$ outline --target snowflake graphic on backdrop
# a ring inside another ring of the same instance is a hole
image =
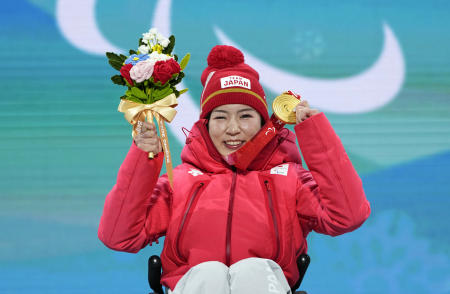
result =
[[[312,30],[306,30],[308,31],[296,32],[292,39],[293,46],[293,50],[295,54],[300,60],[305,61],[311,61],[319,57],[324,53],[325,47],[325,41],[320,33]]]
[[[360,228],[354,232],[334,238],[312,234],[309,241],[311,264],[305,277],[304,289],[316,293],[329,293],[331,287],[334,293],[409,293],[450,293],[450,273],[449,256],[434,251],[430,241],[415,234],[414,229],[414,221],[402,211],[386,211],[373,216]]]

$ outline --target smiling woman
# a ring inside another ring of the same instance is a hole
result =
[[[220,154],[224,156],[228,155],[237,150],[252,138],[261,129],[261,117],[255,109],[243,104],[226,104],[215,108],[211,113],[208,126],[209,134],[214,145]]]
[[[182,163],[173,170],[173,186],[169,185],[167,174],[159,177],[163,156],[154,124],[144,123],[141,134],[137,135],[119,172],[117,183],[107,197],[98,234],[106,246],[119,251],[136,252],[165,234],[164,248],[161,255],[163,270],[161,282],[173,294],[210,293],[292,293],[298,285],[299,273],[296,259],[307,251],[306,236],[312,231],[335,236],[357,229],[369,217],[370,209],[360,180],[348,158],[342,145],[323,113],[309,107],[307,101],[301,101],[295,108],[296,123],[295,135],[287,129],[273,130],[275,134],[245,168],[229,160],[230,154],[246,152],[249,142],[267,134],[267,127],[272,123],[269,118],[265,94],[259,82],[259,74],[244,62],[244,55],[235,47],[220,45],[213,48],[208,57],[208,65],[201,77],[203,87],[200,118],[192,128],[181,155]],[[302,167],[299,151],[295,143],[296,134],[306,162],[311,172]],[[148,159],[147,152],[159,154],[152,159]]]

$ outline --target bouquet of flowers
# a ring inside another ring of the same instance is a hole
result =
[[[111,77],[113,83],[124,86],[128,88],[122,97],[118,110],[124,113],[125,117],[133,126],[132,136],[139,134],[143,120],[152,121],[155,116],[158,126],[164,152],[167,170],[170,182],[172,183],[172,167],[167,135],[164,121],[171,122],[175,116],[176,112],[174,108],[177,104],[177,98],[188,89],[178,91],[175,86],[182,81],[184,75],[183,71],[187,65],[190,57],[188,52],[178,64],[178,56],[172,53],[175,43],[175,38],[172,34],[168,39],[158,32],[156,28],[152,28],[140,38],[137,51],[130,50],[128,56],[111,52],[106,53],[110,65],[121,73]],[[154,155],[150,153],[148,157],[153,158]]]
[[[181,94],[187,91],[187,89],[179,91],[174,86],[181,82],[184,75],[183,69],[187,66],[191,54],[186,54],[179,64],[178,57],[172,53],[175,43],[175,38],[173,35],[168,38],[166,38],[158,32],[156,28],[152,28],[139,39],[139,46],[137,52],[133,50],[129,51],[130,56],[120,55],[110,52],[105,53],[112,67],[120,72],[120,75],[115,75],[111,77],[112,82],[119,85],[127,86],[129,88],[121,98],[140,103],[147,104],[151,104],[173,93],[177,98]]]

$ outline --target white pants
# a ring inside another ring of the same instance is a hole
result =
[[[224,293],[243,294],[256,293],[260,294],[269,293],[291,294],[291,290],[282,270],[277,263],[269,259],[255,258],[247,258],[236,263],[228,267],[223,263],[215,261],[210,261],[199,264],[191,268],[179,281],[173,291],[169,290],[168,294],[220,294]]]

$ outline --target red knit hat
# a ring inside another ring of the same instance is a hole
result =
[[[244,56],[242,52],[235,47],[224,45],[218,45],[213,47],[207,58],[208,66],[203,72],[201,77],[201,81],[204,88],[201,97],[201,109],[200,118],[206,118],[211,111],[216,107],[226,104],[244,104],[253,107],[262,117],[265,122],[269,119],[268,110],[264,91],[259,82],[259,74],[252,68],[248,65],[244,63]]]

